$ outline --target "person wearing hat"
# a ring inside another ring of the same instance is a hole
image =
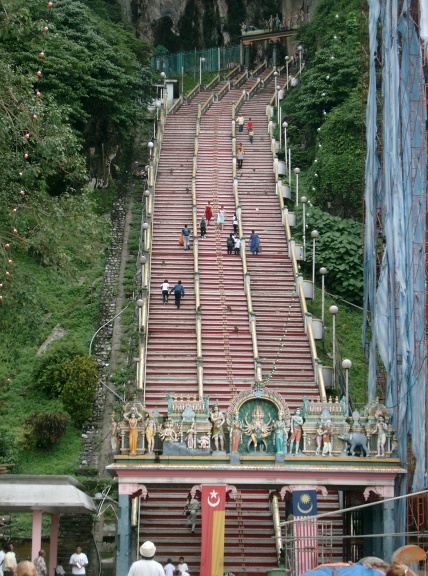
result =
[[[142,559],[133,563],[129,571],[128,576],[165,576],[164,570],[161,564],[153,559],[156,551],[155,545],[150,541],[145,541],[140,548],[140,552]]]

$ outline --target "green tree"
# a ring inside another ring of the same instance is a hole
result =
[[[64,387],[70,378],[70,374],[68,368],[68,363],[78,356],[82,356],[83,352],[82,348],[71,342],[64,341],[59,341],[53,343],[43,355],[37,357],[34,367],[33,377],[36,388],[51,398],[58,397],[62,394]]]
[[[98,370],[96,362],[92,356],[76,356],[76,357],[63,363],[63,367],[65,378],[65,382],[61,394],[61,399],[67,412],[69,413],[75,425],[80,428],[90,416],[92,413],[92,407],[98,376]]]

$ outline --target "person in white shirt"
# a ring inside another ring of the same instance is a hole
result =
[[[172,563],[172,559],[168,558],[167,563],[164,567],[165,576],[172,576],[174,575],[175,567]]]
[[[167,304],[168,302],[169,288],[169,284],[167,279],[165,279],[161,286],[161,290],[163,299],[163,304]]]
[[[241,241],[238,235],[236,235],[234,239],[234,251],[235,255],[240,255]]]
[[[180,557],[179,559],[179,563],[177,567],[178,571],[179,569],[181,573],[186,572],[188,572],[188,567],[187,563],[184,562],[184,557]]]
[[[153,559],[156,551],[155,545],[150,541],[146,541],[140,548],[140,552],[142,559],[133,563],[128,573],[128,576],[165,576],[165,571],[161,564]]]
[[[4,549],[5,555],[2,566],[4,576],[13,576],[15,573],[17,565],[16,556],[13,550],[14,550],[13,544],[9,543]]]
[[[69,564],[72,566],[72,575],[84,575],[86,572],[86,567],[88,564],[88,559],[86,554],[82,553],[82,548],[78,545],[74,554],[70,558]]]
[[[0,549],[0,576],[3,576],[3,562],[5,557],[5,553],[3,549]]]
[[[62,565],[63,563],[63,561],[62,560],[58,560],[58,564],[56,568],[55,569],[55,576],[65,576],[66,574],[66,573]]]

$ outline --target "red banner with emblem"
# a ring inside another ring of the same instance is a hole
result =
[[[201,540],[201,555],[200,576],[223,576],[224,572],[224,547],[225,517],[226,485],[202,485],[201,508],[202,529]]]

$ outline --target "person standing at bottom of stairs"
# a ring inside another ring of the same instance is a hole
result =
[[[174,293],[175,299],[175,304],[177,308],[180,308],[181,299],[184,297],[185,293],[181,280],[178,280],[178,282],[172,289],[170,293]]]
[[[143,559],[137,561],[132,564],[128,573],[128,576],[165,576],[164,570],[161,564],[153,559],[156,552],[156,548],[152,541],[146,541],[140,548],[140,553]]]

